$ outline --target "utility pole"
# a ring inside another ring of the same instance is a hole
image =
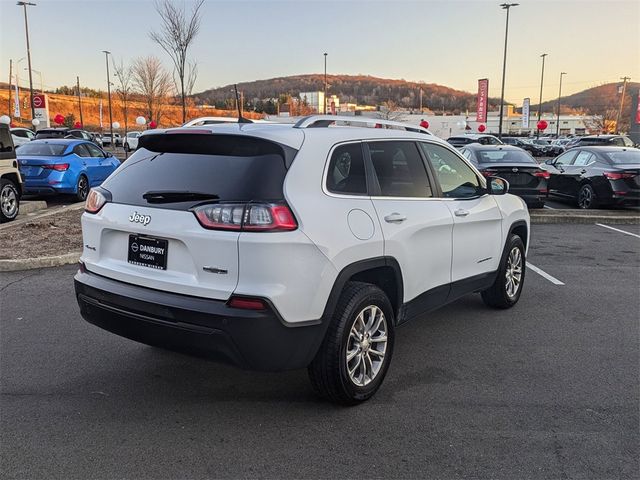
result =
[[[12,73],[13,63],[12,59],[10,59],[9,78],[9,96],[8,107],[9,116],[11,117],[13,116],[11,112],[12,112]]]
[[[621,77],[621,80],[623,80],[623,85],[622,92],[619,109],[617,114],[616,121],[616,132],[620,134],[619,123],[622,112],[626,90],[627,81],[631,79],[630,77],[624,76],[626,77]]]
[[[105,53],[106,65],[107,83],[108,95],[109,117],[109,124],[111,143],[112,147],[115,151],[116,144],[115,146],[115,140],[113,134],[112,106],[111,101],[110,83],[109,64],[108,59],[111,52],[104,50],[103,53]]]
[[[33,89],[32,76],[31,65],[30,48],[28,26],[27,10],[27,6],[36,6],[36,4],[24,1],[18,1],[17,4],[18,6],[22,6],[24,10],[25,27],[27,54],[29,74],[30,100],[30,106],[33,120],[35,117],[35,109],[33,99]]]
[[[518,3],[504,3],[500,5],[506,12],[505,37],[504,45],[503,68],[502,76],[501,99],[500,103],[499,124],[499,129],[498,136],[501,140],[502,136],[503,117],[504,107],[504,98],[505,82],[506,70],[507,48],[508,36],[509,16],[510,8],[515,7],[519,5]],[[443,109],[444,112],[444,106]]]
[[[541,77],[540,92],[538,108],[538,124],[541,120],[542,110],[542,97],[543,87],[544,73],[545,59],[548,54],[544,52],[541,56],[542,60],[542,70]],[[536,134],[536,138],[539,138],[540,132],[540,131],[536,124],[536,129],[537,133]]]
[[[327,114],[326,108],[327,106],[327,57],[328,53],[324,52],[324,92],[323,97],[324,95],[323,104],[323,114]]]
[[[419,100],[420,112],[422,115],[423,111],[423,92],[421,88],[419,91]]]
[[[80,119],[81,128],[84,128],[83,116],[81,100],[81,93],[79,80],[79,76],[77,76],[77,89],[78,103]]]
[[[560,75],[560,82],[558,98],[557,107],[557,111],[556,132],[556,138],[560,137],[559,136],[560,120],[560,104],[561,98],[562,84],[563,76],[566,75],[566,72],[561,72]]]

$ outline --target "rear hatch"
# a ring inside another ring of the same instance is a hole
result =
[[[58,168],[62,169],[68,163],[67,156],[63,155],[68,146],[65,144],[59,144],[44,142],[34,142],[21,146],[17,151],[17,158],[20,172],[24,179],[42,179],[47,178],[54,169]]]
[[[534,189],[538,187],[540,183],[546,181],[540,174],[544,171],[540,167],[530,164],[515,164],[480,164],[480,170],[486,175],[498,176],[508,181],[510,186],[514,188],[521,188]]]
[[[283,185],[289,159],[295,155],[295,150],[267,140],[241,135],[215,135],[208,131],[189,133],[179,130],[174,133],[147,134],[140,137],[139,148],[99,189],[109,201],[95,214],[85,213],[82,218],[84,247],[82,259],[89,271],[118,280],[160,290],[223,300],[230,296],[238,283],[238,241],[240,232],[231,225],[224,229],[206,229],[195,215],[194,209],[200,207],[218,207],[232,217],[239,211],[230,206],[245,205],[251,202],[284,202]]]

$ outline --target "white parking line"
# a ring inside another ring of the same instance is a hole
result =
[[[535,266],[528,262],[526,264],[528,268],[535,272],[552,283],[556,285],[565,285],[565,284],[556,278],[547,273],[541,269]]]
[[[640,238],[640,235],[629,232],[606,225],[598,223],[596,223],[596,225],[612,230],[628,235],[638,238]]]
[[[545,206],[542,208],[551,209],[556,209],[553,207],[551,207],[547,205],[543,205]]]

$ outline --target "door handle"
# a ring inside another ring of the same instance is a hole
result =
[[[388,223],[400,223],[406,220],[406,216],[399,213],[394,212],[394,213],[388,215],[384,217],[384,220]]]
[[[468,214],[469,216],[469,211],[462,209],[458,209],[456,210],[455,210],[454,214],[459,217],[466,217]]]

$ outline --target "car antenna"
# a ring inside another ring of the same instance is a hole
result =
[[[242,114],[241,106],[239,97],[238,93],[237,84],[234,84],[235,95],[236,99],[236,103],[238,111],[238,123],[254,123],[249,120],[243,117]]]

